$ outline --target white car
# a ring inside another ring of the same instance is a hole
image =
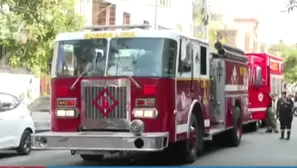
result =
[[[38,132],[42,132],[49,131],[50,129],[51,122],[50,103],[50,97],[48,96],[41,96],[35,100],[29,105],[28,104],[28,109],[29,109],[32,115],[34,122],[35,130],[36,134]]]
[[[22,155],[26,155],[30,154],[31,150],[31,133],[34,133],[34,124],[33,119],[30,112],[25,104],[23,104],[19,98],[13,95],[8,93],[0,92],[0,150],[8,150],[12,149],[16,150],[18,154]]]

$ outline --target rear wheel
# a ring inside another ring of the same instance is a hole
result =
[[[242,126],[241,115],[240,117],[241,112],[239,107],[235,107],[234,109],[234,113],[240,114],[235,118],[233,123],[234,125],[235,126],[231,129],[227,131],[220,134],[215,135],[213,136],[213,140],[218,144],[224,146],[232,147],[236,147],[240,144],[242,135]]]
[[[256,120],[258,121],[255,121],[251,123],[248,125],[249,131],[253,132],[257,131],[260,127],[261,125],[260,121]]]
[[[229,143],[227,145],[232,147],[236,147],[240,144],[242,135],[242,124],[240,118],[238,118],[238,121],[237,119],[236,124],[233,129],[230,130],[228,138],[229,139]]]
[[[101,161],[104,157],[104,155],[94,155],[84,154],[79,155],[81,156],[81,158],[85,161]]]

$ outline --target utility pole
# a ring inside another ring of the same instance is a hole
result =
[[[207,0],[202,0],[202,5],[201,3],[202,8],[201,12],[202,18],[201,16],[202,20],[202,23],[204,28],[205,38],[208,42],[209,37],[208,36],[209,30],[208,23],[209,25],[210,15],[208,9],[208,7]]]
[[[154,29],[157,30],[158,30],[158,0],[155,0],[155,3],[154,8],[155,6],[154,15]]]

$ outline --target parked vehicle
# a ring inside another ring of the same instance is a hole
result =
[[[41,96],[32,102],[28,107],[28,108],[31,112],[34,122],[35,128],[35,132],[40,132],[49,131],[50,129],[50,116],[51,118],[50,109],[50,96]]]
[[[197,155],[203,151],[205,139],[211,139],[220,144],[234,147],[240,144],[242,133],[242,121],[247,113],[248,83],[244,82],[247,74],[240,74],[242,69],[247,69],[248,65],[244,52],[238,49],[218,43],[216,45],[218,52],[210,54],[209,49],[209,44],[197,38],[186,36],[171,30],[130,30],[138,26],[132,25],[128,26],[110,26],[92,27],[93,32],[62,33],[57,35],[54,55],[52,63],[51,98],[51,132],[33,134],[34,149],[70,150],[72,155],[78,154],[85,160],[100,160],[108,153],[129,151],[136,152],[144,152],[161,151],[167,149],[179,159],[189,163],[195,161]],[[97,29],[120,29],[131,29],[121,31],[99,30]]]
[[[247,58],[248,56],[249,64],[250,79],[249,86],[249,112],[251,112],[251,117],[255,120],[264,122],[266,116],[266,112],[267,108],[272,101],[270,95],[271,93],[277,97],[281,94],[282,90],[285,90],[285,84],[283,80],[284,79],[283,64],[283,59],[279,57],[273,56],[266,53],[246,53]]]
[[[30,154],[31,150],[31,134],[34,133],[34,125],[32,117],[30,112],[26,106],[21,102],[19,98],[13,95],[8,93],[0,92],[0,150],[4,150],[11,149],[16,150],[18,154],[22,155],[26,155]]]

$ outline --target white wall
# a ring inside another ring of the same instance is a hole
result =
[[[91,26],[92,24],[92,4],[93,6],[92,0],[77,0],[76,7],[75,5],[76,11],[77,13],[83,16],[84,16],[84,17],[86,21],[84,26]]]

